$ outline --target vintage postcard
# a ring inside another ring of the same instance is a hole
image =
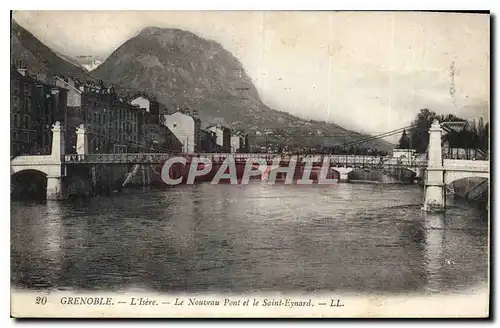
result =
[[[10,169],[11,217],[11,316],[17,318],[131,318],[256,317],[365,318],[486,318],[490,316],[490,17],[489,13],[414,12],[248,11],[13,11],[11,25]]]

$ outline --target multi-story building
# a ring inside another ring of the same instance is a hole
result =
[[[231,131],[229,128],[219,125],[213,125],[206,128],[208,129],[205,130],[215,133],[216,137],[217,148],[217,152],[230,153],[231,151]]]
[[[113,87],[105,87],[102,83],[96,84],[91,82],[79,83],[70,78],[66,78],[56,77],[56,84],[68,89],[68,114],[67,127],[71,132],[67,141],[71,148],[76,152],[76,135],[75,131],[78,126],[83,123],[86,127],[89,138],[89,144],[88,149],[90,153],[118,153],[137,152],[140,150],[139,127],[139,119],[140,111],[115,92]]]
[[[66,153],[76,153],[76,130],[83,123],[88,135],[88,152],[93,153],[158,152],[199,152],[201,148],[201,121],[193,113],[184,111],[165,116],[160,110],[160,104],[152,97],[143,94],[128,98],[123,97],[115,92],[113,87],[105,87],[103,83],[86,82],[82,83],[71,78],[58,76],[42,81],[37,77],[28,75],[26,69],[18,68],[11,71],[11,136],[12,142],[11,155],[30,154],[50,154],[52,138],[51,127],[57,121],[61,121],[65,129]]]
[[[236,135],[232,135],[231,138],[231,152],[234,153],[244,150],[246,148],[245,145],[245,140],[244,136],[238,134]]]
[[[188,154],[200,152],[202,151],[201,146],[202,142],[201,135],[201,121],[193,112],[188,109],[176,109],[173,113],[164,115],[164,123],[182,144],[182,152]]]
[[[218,152],[217,151],[217,144],[216,140],[217,138],[214,132],[203,130],[201,130],[201,152],[210,153]]]
[[[11,71],[11,156],[27,154],[33,155],[40,154],[51,154],[52,135],[51,131],[52,125],[57,121],[64,122],[66,111],[67,93],[65,89],[59,88],[52,84],[39,80],[38,77],[30,75],[27,69],[23,66],[21,62],[16,62]]]
[[[130,103],[139,110],[139,127],[140,131],[139,138],[141,146],[140,152],[182,152],[183,146],[181,142],[169,128],[165,124],[165,118],[160,112],[160,104],[154,97],[144,94],[139,94],[132,97]]]
[[[159,125],[160,121],[160,105],[156,98],[148,94],[142,93],[138,93],[130,98],[130,103],[134,106],[142,109],[146,112],[151,114]]]

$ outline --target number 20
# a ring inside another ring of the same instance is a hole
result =
[[[38,304],[45,305],[47,301],[47,298],[45,296],[41,297],[40,296],[36,297],[35,305],[36,304]]]

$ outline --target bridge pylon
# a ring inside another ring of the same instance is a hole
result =
[[[65,143],[63,130],[64,128],[58,120],[53,126],[52,131],[52,141],[51,158],[54,163],[50,168],[47,177],[46,200],[58,200],[65,199],[67,196],[66,188],[64,178],[65,174],[64,169]]]
[[[438,121],[434,120],[429,130],[428,164],[428,166],[426,170],[424,190],[424,210],[430,212],[439,212],[444,211],[445,207],[444,170],[442,156],[442,144],[441,146],[442,129]]]

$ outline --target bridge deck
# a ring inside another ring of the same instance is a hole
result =
[[[162,153],[128,153],[126,154],[107,154],[65,155],[65,162],[73,164],[85,163],[94,164],[162,164],[169,159],[175,157],[185,157],[189,163],[193,158],[202,157],[207,158],[213,162],[223,162],[226,158],[233,159],[237,162],[256,161],[264,160],[270,163],[274,161],[288,162],[295,159],[299,163],[311,162],[321,164],[325,160],[329,160],[331,164],[343,166],[361,165],[374,166],[393,166],[416,167],[427,167],[427,160],[413,160],[388,157],[349,155],[288,155],[249,153],[238,153],[234,154],[214,153],[184,154]]]

